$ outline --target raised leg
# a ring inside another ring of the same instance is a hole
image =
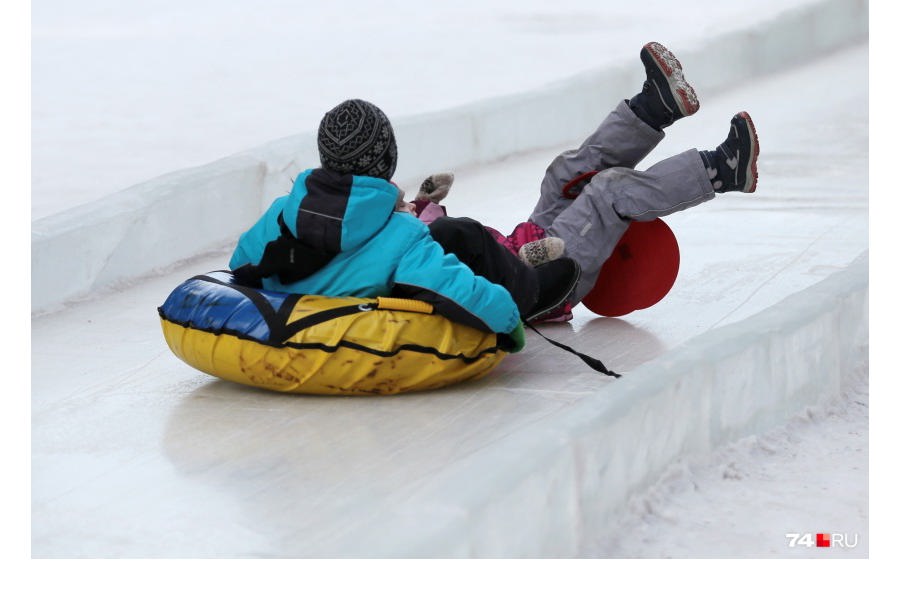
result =
[[[643,172],[623,167],[608,168],[595,175],[577,198],[570,202],[547,229],[547,234],[560,238],[565,242],[566,255],[578,262],[582,270],[581,280],[570,300],[574,305],[591,290],[602,266],[632,220],[647,221],[693,207],[716,196],[698,150],[692,149],[658,162]]]

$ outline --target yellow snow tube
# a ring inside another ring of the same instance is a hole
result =
[[[191,278],[175,289],[159,309],[164,337],[173,353],[192,367],[222,379],[271,390],[307,394],[346,395],[379,395],[438,388],[488,374],[506,355],[495,334],[483,332],[432,313],[432,305],[420,301],[394,298],[363,299],[284,294],[235,285],[230,272],[220,271]]]

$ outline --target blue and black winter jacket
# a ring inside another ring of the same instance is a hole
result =
[[[452,254],[445,254],[442,247],[430,236],[427,226],[410,214],[394,211],[400,190],[386,180],[365,176],[343,175],[322,168],[305,171],[298,176],[289,195],[277,198],[257,222],[241,236],[229,264],[232,270],[261,264],[269,246],[270,256],[280,249],[284,258],[279,264],[289,261],[293,274],[280,269],[279,274],[262,277],[261,284],[264,289],[291,293],[358,297],[395,296],[419,299],[433,304],[436,312],[452,320],[488,331],[507,334],[517,327],[520,317],[515,303],[507,290],[475,274]]]

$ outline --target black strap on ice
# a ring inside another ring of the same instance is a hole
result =
[[[603,374],[617,378],[621,377],[621,375],[610,370],[599,360],[577,351],[566,345],[551,339],[543,334],[528,321],[524,321],[525,325],[535,332],[551,344],[558,347],[579,357],[591,368]]]

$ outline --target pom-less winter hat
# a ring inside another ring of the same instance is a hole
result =
[[[377,177],[389,180],[393,176],[397,162],[397,147],[392,127],[389,120],[378,107],[366,101],[358,99],[351,99],[343,102],[326,113],[321,121],[318,133],[318,147],[322,166],[330,170],[340,173]]]

